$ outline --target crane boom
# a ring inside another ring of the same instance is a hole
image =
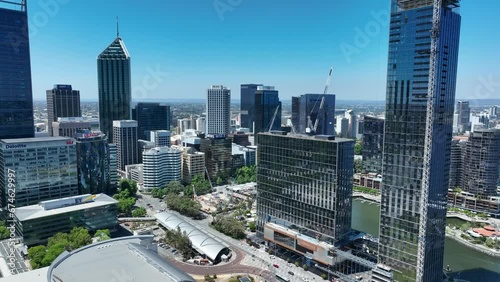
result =
[[[271,131],[275,121],[278,111],[280,106],[278,105],[275,111],[271,121],[268,128],[268,132],[270,132]]]
[[[426,117],[426,125],[424,149],[423,162],[423,168],[420,201],[419,235],[417,254],[417,281],[424,281],[424,259],[426,251],[427,228],[428,220],[427,216],[430,181],[432,154],[434,118],[435,114],[434,106],[434,102],[436,95],[436,71],[438,47],[440,32],[441,16],[442,0],[434,0],[433,5],[433,13],[431,35],[430,60],[429,71],[428,91]]]
[[[318,100],[317,100],[312,108],[310,113],[308,116],[308,124],[306,129],[306,133],[315,134],[318,125],[319,115],[319,111],[321,111],[323,107],[325,99],[325,95],[326,95],[330,84],[332,72],[333,72],[333,66],[332,66],[329,71],[329,72],[325,85],[324,91],[321,100],[320,104],[320,108],[318,110],[318,114],[317,116],[314,124],[312,123],[311,116],[315,109],[318,102]]]

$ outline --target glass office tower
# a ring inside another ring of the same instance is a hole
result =
[[[160,105],[160,103],[145,103],[139,102],[132,111],[132,120],[136,120],[138,124],[138,139],[145,140],[149,140],[151,131],[160,130],[170,130],[170,106],[164,105]]]
[[[308,126],[308,117],[310,116],[313,125],[319,117],[318,126],[315,133],[317,135],[335,135],[335,95],[331,94],[304,94],[298,97],[292,97],[292,123],[298,133],[305,133]],[[323,96],[325,97],[323,108],[320,110],[321,101]]]
[[[279,99],[278,91],[272,86],[259,86],[255,94],[255,101],[254,114],[255,120],[254,134],[261,132],[266,132],[269,130],[270,124],[273,119],[274,113],[279,105],[279,108],[273,123],[270,130],[280,130],[281,126],[281,114],[282,110],[281,103]]]
[[[241,94],[240,101],[241,105],[240,106],[241,113],[240,118],[240,126],[244,128],[249,128],[252,132],[253,128],[253,124],[255,121],[255,93],[258,87],[264,85],[260,84],[242,84],[240,87],[240,96]]]
[[[440,35],[438,47],[436,70],[436,91],[433,102],[435,111],[433,127],[432,158],[430,165],[430,184],[427,195],[421,195],[426,127],[426,108],[428,92],[433,4],[432,0],[417,1],[403,0],[391,0],[391,7],[385,125],[384,142],[383,171],[379,252],[379,262],[393,268],[395,281],[417,281],[417,266],[422,266],[423,273],[422,281],[442,281],[442,276],[445,234],[446,204],[450,162],[450,151],[455,95],[461,17],[458,10],[458,0],[444,0],[441,9]],[[422,196],[428,199],[427,219],[420,218],[420,207],[424,200]],[[418,256],[418,244],[425,244],[425,255]],[[425,230],[425,238],[419,238],[420,222]]]
[[[25,1],[15,0],[8,1],[0,1],[0,139],[11,138],[25,138],[34,137],[33,104],[30,59],[29,37],[27,13]]]
[[[108,136],[109,143],[113,141],[113,121],[118,120],[129,120],[131,117],[131,75],[130,56],[121,37],[117,34],[117,38],[98,56],[97,62],[98,72],[99,114],[100,130]]]

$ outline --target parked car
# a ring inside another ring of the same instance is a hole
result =
[[[272,265],[276,268],[279,268],[279,265],[278,264],[274,264]]]
[[[288,271],[288,274],[293,275],[294,275],[294,272],[290,271]]]

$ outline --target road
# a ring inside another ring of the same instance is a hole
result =
[[[24,259],[17,249],[14,251],[15,263],[14,261],[15,268],[10,268],[10,264],[9,267],[13,275],[29,271],[29,269],[26,264]],[[5,259],[8,265],[10,263],[9,259],[9,255],[11,255],[9,241],[7,238],[6,240],[0,241],[0,253]]]
[[[209,226],[212,220],[211,216],[202,220],[193,220],[183,216],[173,211],[169,211],[181,217],[185,220],[215,239],[224,243],[237,254],[237,260],[242,270],[249,270],[251,274],[254,270],[268,269],[262,274],[271,277],[265,279],[269,281],[274,281],[276,272],[288,278],[292,281],[303,282],[303,278],[310,281],[320,281],[323,279],[315,274],[304,270],[300,267],[293,265],[288,265],[286,261],[277,257],[271,256],[265,252],[263,248],[256,249],[245,242],[234,239],[223,234],[213,229]],[[149,204],[153,207],[148,210],[148,214],[153,215],[158,211],[166,208],[165,204],[157,199],[153,198],[148,195],[142,195],[142,200],[138,201],[138,205],[145,206]],[[200,268],[200,266],[190,265],[182,263],[187,267],[180,267],[187,272]],[[235,273],[236,270],[240,271],[236,265],[232,265],[231,269],[227,269],[221,266],[223,271],[231,270],[224,273]],[[205,270],[213,273],[212,266]],[[287,274],[291,270],[295,275]],[[273,267],[273,264],[277,264],[279,268]],[[202,273],[203,275],[210,273]]]

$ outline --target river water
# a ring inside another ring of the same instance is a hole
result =
[[[473,282],[500,282],[500,259],[492,257],[465,246],[451,239],[447,238],[445,244],[445,250],[444,265],[449,265],[452,270],[451,277],[467,280]],[[376,204],[366,201],[357,199],[353,201],[352,228],[378,237],[379,219],[380,207]]]

